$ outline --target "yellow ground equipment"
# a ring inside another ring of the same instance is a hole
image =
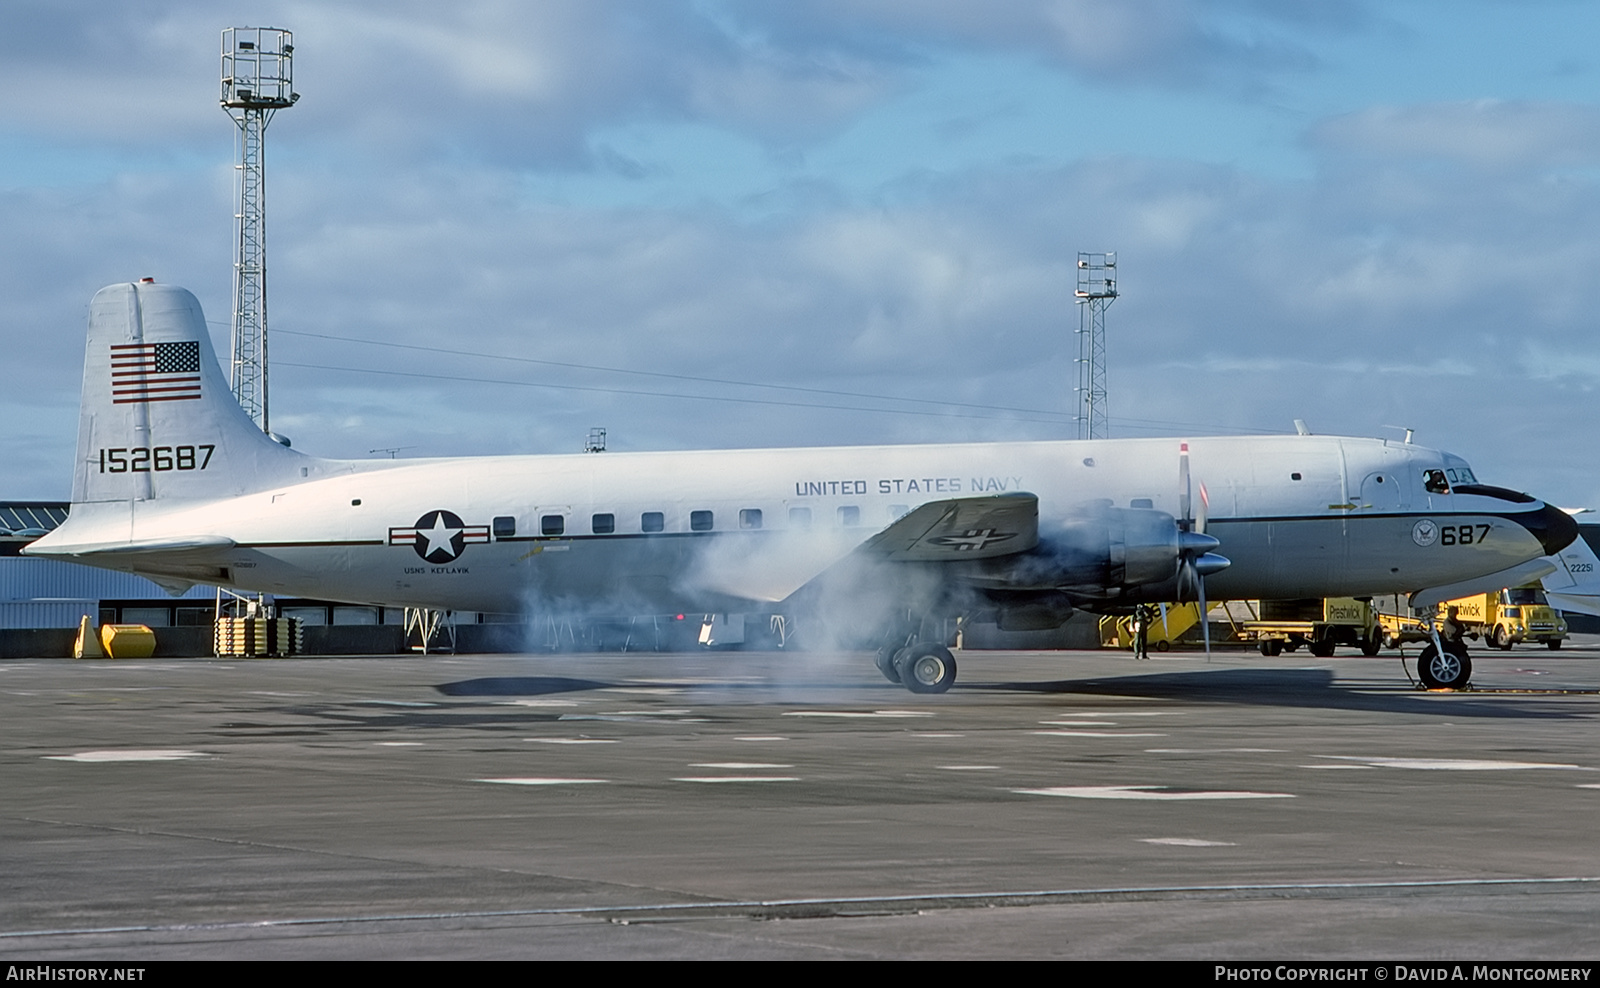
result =
[[[1154,614],[1147,636],[1148,647],[1154,650],[1165,652],[1199,624],[1199,604],[1191,603],[1170,603],[1151,608]],[[1119,616],[1108,615],[1101,618],[1099,623],[1102,647],[1132,649],[1134,644],[1133,617],[1129,615]]]
[[[1260,601],[1256,611],[1259,617],[1243,624],[1245,634],[1255,639],[1262,656],[1274,656],[1306,645],[1313,656],[1330,657],[1337,645],[1359,648],[1364,655],[1376,655],[1381,646],[1383,630],[1376,620],[1370,600],[1346,597],[1340,598]]]
[[[1445,601],[1439,605],[1439,619],[1444,620],[1454,607],[1456,620],[1467,637],[1481,637],[1491,646],[1505,650],[1520,642],[1542,643],[1549,649],[1559,649],[1568,632],[1567,624],[1557,611],[1550,607],[1542,589],[1537,584],[1507,589]]]
[[[147,658],[153,655],[156,644],[154,632],[148,627],[143,625],[117,624],[108,624],[100,627],[100,639],[106,655],[111,658]]]
[[[1431,641],[1430,636],[1421,619],[1406,614],[1380,611],[1376,616],[1381,628],[1384,643],[1391,648],[1397,648],[1406,643],[1421,643]]]
[[[301,652],[303,645],[303,628],[300,620],[291,618],[257,618],[221,617],[216,620],[214,627],[215,654],[221,657],[238,657],[285,656]]]
[[[107,657],[99,639],[99,632],[88,615],[84,615],[81,620],[79,630],[73,647],[73,657],[78,659]]]

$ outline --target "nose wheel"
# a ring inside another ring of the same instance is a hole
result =
[[[1418,659],[1418,677],[1426,689],[1465,689],[1470,682],[1472,668],[1470,659],[1464,647],[1457,642],[1446,642],[1443,651],[1432,644],[1425,646]]]

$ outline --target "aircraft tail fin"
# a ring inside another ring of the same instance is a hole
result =
[[[1600,559],[1581,535],[1553,558],[1559,565],[1557,570],[1544,578],[1542,582],[1550,604],[1560,610],[1600,616]]]
[[[72,503],[234,496],[298,480],[313,460],[266,436],[237,403],[219,366],[198,299],[184,288],[145,282],[105,287],[91,301]]]

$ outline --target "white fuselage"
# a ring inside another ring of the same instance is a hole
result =
[[[232,543],[152,560],[136,554],[96,564],[291,596],[504,613],[571,605],[614,613],[769,609],[910,509],[929,501],[1021,490],[1038,496],[1041,538],[1091,501],[1181,515],[1177,439],[1128,440],[492,457],[403,461],[331,461],[308,458],[298,481],[227,499],[153,499],[101,513],[85,505],[35,551],[69,551],[72,543],[142,542],[201,535]],[[1209,528],[1232,565],[1207,580],[1210,598],[1280,598],[1404,592],[1501,570],[1543,554],[1538,537],[1512,516],[1528,507],[1488,497],[1427,492],[1423,472],[1463,463],[1431,449],[1396,442],[1313,436],[1188,439],[1196,503],[1203,484],[1209,505]]]

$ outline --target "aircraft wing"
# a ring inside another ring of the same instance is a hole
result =
[[[1038,496],[1018,491],[1011,494],[938,500],[919,506],[864,543],[859,551],[892,562],[929,562],[988,559],[1028,551],[1038,544]]]
[[[1549,557],[1542,557],[1490,574],[1469,580],[1427,589],[1411,595],[1409,604],[1414,609],[1432,606],[1448,600],[1510,587],[1520,586],[1542,578],[1556,571],[1558,567]]]

